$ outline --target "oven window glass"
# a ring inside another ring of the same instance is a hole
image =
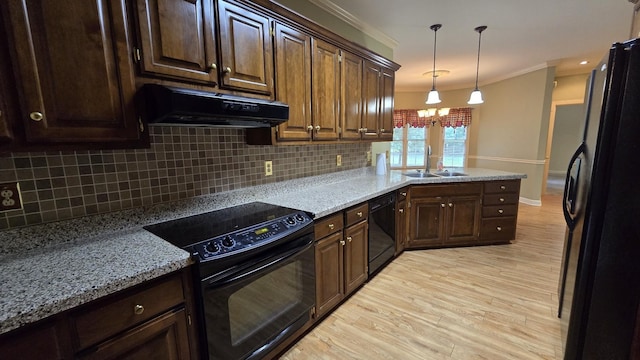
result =
[[[235,292],[230,296],[228,301],[231,341],[233,346],[236,346],[260,330],[266,324],[271,324],[274,320],[294,307],[304,301],[303,296],[303,267],[301,261],[295,261],[279,268],[254,281]]]

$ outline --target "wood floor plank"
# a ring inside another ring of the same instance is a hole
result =
[[[557,286],[565,229],[558,195],[543,196],[543,206],[537,207],[521,204],[519,208],[517,234],[512,244],[466,248],[407,251],[390,264],[281,357],[285,360],[312,359],[491,359],[562,359],[560,323],[556,316],[557,308]]]

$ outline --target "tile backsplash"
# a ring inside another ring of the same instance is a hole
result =
[[[120,150],[14,153],[0,155],[0,183],[19,182],[22,194],[23,209],[0,212],[0,230],[149,205],[269,183],[359,168],[367,166],[366,152],[370,150],[370,143],[338,144],[334,143],[293,146],[251,146],[245,144],[245,131],[241,129],[198,128],[150,126],[151,149]],[[267,159],[273,161],[273,176],[264,176],[264,163]],[[342,166],[336,167],[336,155],[342,155]]]

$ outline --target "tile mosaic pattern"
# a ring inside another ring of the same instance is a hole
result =
[[[13,153],[0,155],[0,183],[19,181],[22,193],[23,209],[0,212],[0,230],[150,205],[198,196],[310,176],[365,167],[370,143],[340,144],[318,144],[294,146],[251,146],[245,144],[243,129],[198,128],[153,126],[151,130],[151,149],[56,152]],[[264,163],[267,159],[273,161],[274,176],[264,176]],[[342,155],[342,167],[336,167],[336,155]]]

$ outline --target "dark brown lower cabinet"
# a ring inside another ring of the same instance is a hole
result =
[[[480,227],[482,183],[464,183],[460,184],[434,185],[415,186],[410,189],[409,201],[410,215],[407,248],[417,248],[438,247],[454,245],[471,245],[477,242],[480,236],[479,231]]]
[[[184,360],[198,358],[197,334],[193,317],[193,303],[190,270],[186,269],[134,287],[53,316],[51,319],[21,328],[0,336],[0,356],[3,360],[58,359],[134,359],[145,360],[149,359]]]

